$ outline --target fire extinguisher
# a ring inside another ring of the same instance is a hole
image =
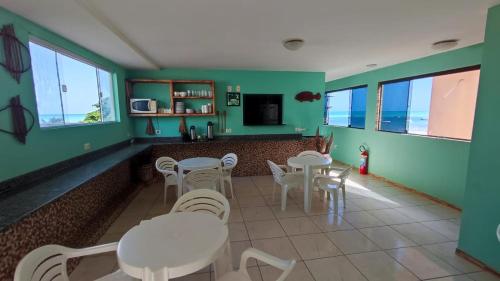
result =
[[[359,148],[361,155],[359,171],[360,174],[364,175],[368,174],[368,157],[369,155],[367,146],[363,145],[362,144]]]

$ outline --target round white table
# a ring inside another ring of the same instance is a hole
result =
[[[178,175],[177,179],[178,181],[177,194],[179,199],[182,195],[183,191],[183,176],[185,170],[190,171],[202,169],[216,168],[221,169],[221,160],[217,158],[205,157],[197,157],[193,158],[190,158],[182,160],[178,162]],[[223,189],[223,183],[221,177],[221,189]],[[225,195],[225,192],[222,193]]]
[[[302,168],[304,172],[304,208],[305,212],[310,212],[311,207],[312,195],[312,188],[313,174],[312,170],[315,169],[326,168],[331,164],[332,160],[331,158],[321,157],[313,157],[303,156],[301,157],[293,157],[289,158],[287,162],[288,166],[295,168]]]
[[[118,262],[121,270],[130,276],[143,280],[152,280],[157,281],[168,280],[193,273],[215,262],[216,276],[220,276],[226,272],[232,270],[230,246],[227,226],[216,216],[202,213],[183,212],[159,216],[142,222],[128,231],[119,241],[117,252]]]

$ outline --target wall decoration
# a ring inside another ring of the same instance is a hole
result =
[[[240,106],[240,93],[238,92],[227,92],[226,94],[227,106]]]
[[[19,85],[20,81],[21,74],[29,70],[31,66],[31,62],[30,57],[29,50],[15,35],[14,27],[11,23],[10,25],[4,25],[0,31],[0,39],[3,49],[0,49],[0,63],[11,75],[17,82]]]
[[[23,144],[27,143],[26,142],[26,138],[29,132],[33,128],[35,120],[34,115],[26,108],[22,105],[20,99],[20,95],[11,98],[9,105],[2,108],[0,108],[0,112],[6,110],[10,108],[11,110],[12,125],[13,131],[9,131],[4,129],[0,129],[0,132],[7,133],[13,135],[17,140]],[[28,128],[26,125],[25,112],[29,114],[31,118],[31,124]]]
[[[332,131],[329,137],[329,138],[324,137],[319,135],[319,126],[318,126],[316,131],[315,140],[316,151],[321,153],[324,154],[328,154],[330,153],[330,149],[332,145],[333,141],[333,133]]]
[[[313,92],[309,91],[302,91],[295,96],[295,99],[301,102],[307,101],[311,102],[315,100],[319,100],[321,99],[321,95],[320,93],[314,94]]]

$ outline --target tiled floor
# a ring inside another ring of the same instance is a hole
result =
[[[282,258],[295,258],[298,262],[288,281],[352,281],[363,280],[388,281],[392,280],[479,281],[500,280],[454,254],[458,237],[460,213],[419,196],[391,186],[391,184],[370,176],[361,176],[354,172],[348,180],[346,209],[342,203],[338,214],[334,213],[333,203],[324,201],[321,193],[315,191],[311,213],[303,213],[303,193],[300,189],[290,192],[286,211],[282,212],[279,206],[279,196],[272,198],[272,178],[268,176],[233,178],[236,198],[230,200],[231,210],[229,229],[235,266],[239,265],[239,256],[244,249],[252,246]],[[171,207],[175,198],[174,192],[169,192],[170,199],[167,206],[163,206],[161,185],[154,185],[144,189],[116,221],[101,239],[100,243],[115,241],[132,226],[142,220],[166,213]],[[110,254],[84,259],[71,276],[73,280],[90,280],[118,268],[115,255]],[[280,272],[267,265],[250,261],[249,266],[253,280],[271,281],[276,279]],[[208,268],[201,272],[175,280],[194,281],[215,280]]]

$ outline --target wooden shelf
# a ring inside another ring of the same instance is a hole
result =
[[[190,114],[186,113],[182,114],[174,113],[175,114],[157,113],[133,113],[129,114],[129,117],[186,117],[193,116],[191,117],[210,116],[215,116],[215,113],[201,114],[203,113],[194,113]]]
[[[192,97],[194,96],[186,97],[175,97],[174,95],[173,99],[210,99],[210,100],[214,98],[212,96],[208,97],[198,97],[196,96]]]
[[[139,78],[135,79],[126,79],[126,86],[127,108],[129,113],[129,117],[179,117],[177,116],[186,117],[190,117],[215,116],[216,109],[215,104],[215,80],[188,80],[186,79],[182,80],[160,79]],[[133,93],[134,83],[155,84],[169,84],[169,93],[165,92],[165,98],[164,102],[170,102],[169,107],[174,112],[175,100],[211,100],[212,109],[210,110],[214,113],[204,114],[198,113],[186,114],[188,113],[180,114],[171,113],[173,114],[157,113],[153,114],[149,113],[130,113],[130,99],[134,97]],[[175,87],[173,86],[176,84],[198,84],[209,85],[212,95],[208,97],[191,96],[189,97],[175,97],[174,94]]]
[[[150,83],[165,84],[169,84],[173,82],[172,80],[165,80],[157,79],[159,80],[149,79],[127,79],[128,82],[133,83]]]

